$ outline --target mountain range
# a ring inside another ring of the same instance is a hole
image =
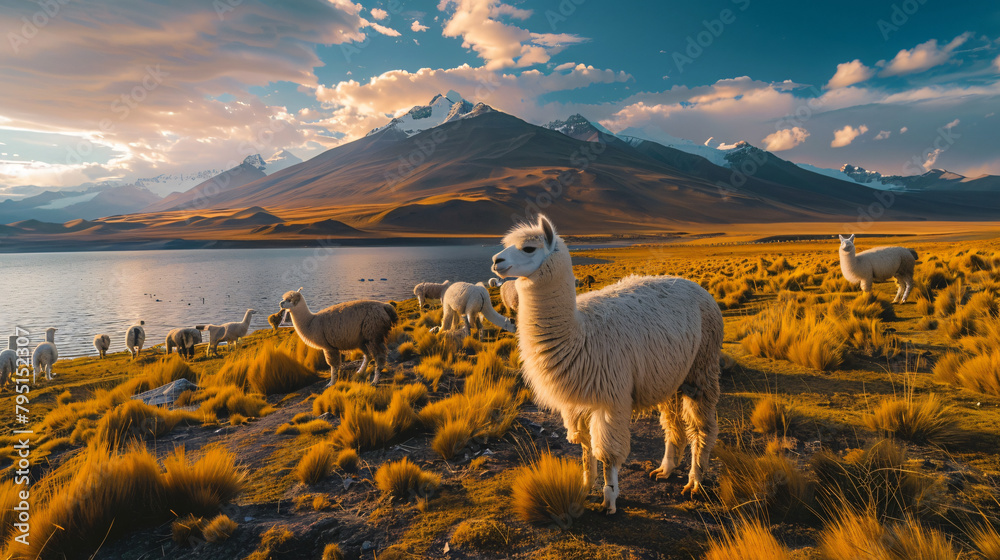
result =
[[[244,240],[295,242],[323,237],[342,238],[407,236],[494,235],[541,210],[551,215],[566,233],[627,233],[675,230],[690,224],[716,224],[790,222],[852,222],[876,203],[885,204],[874,218],[885,220],[993,220],[1000,209],[1000,190],[989,185],[998,177],[967,180],[942,173],[922,181],[916,178],[889,197],[843,172],[839,178],[809,170],[745,142],[717,148],[681,141],[672,146],[634,135],[616,135],[578,115],[540,127],[449,92],[410,110],[363,137],[266,175],[261,168],[270,165],[258,156],[185,190],[146,204],[140,212],[98,219],[86,227],[17,222],[0,229],[0,244],[40,243],[58,236],[61,242],[149,242]],[[976,185],[974,197],[961,188],[937,188],[941,182],[959,186]]]

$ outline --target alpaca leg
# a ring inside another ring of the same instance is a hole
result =
[[[560,410],[564,425],[567,431],[567,441],[573,444],[577,444],[581,443],[581,429],[580,424],[582,417],[581,411],[570,408]]]
[[[872,290],[872,280],[862,280],[860,284],[861,288],[864,293],[870,293]]]
[[[331,375],[328,386],[332,386],[338,377],[338,372],[341,360],[339,349],[328,349],[324,351],[324,356],[327,363],[330,367]]]
[[[592,488],[596,478],[597,470],[597,461],[594,455],[589,427],[589,416],[581,412],[575,411],[569,415],[576,418],[572,418],[573,424],[571,428],[568,424],[567,427],[568,433],[574,434],[575,443],[581,444],[582,456],[583,482],[588,491]],[[566,424],[567,418],[564,411],[564,424]]]
[[[650,472],[650,477],[659,480],[667,479],[679,464],[683,456],[684,449],[687,444],[682,411],[681,393],[678,393],[668,401],[659,405],[660,415],[660,424],[664,431],[665,451],[660,467]]]
[[[367,369],[369,361],[369,356],[367,352],[363,350],[363,359],[361,364],[356,373],[361,375]]]
[[[383,342],[373,344],[373,347],[370,351],[373,357],[375,371],[371,383],[372,385],[376,385],[379,380],[381,371],[386,365],[388,350],[387,345]]]
[[[904,289],[904,284],[897,275],[894,280],[897,287],[897,291],[891,303],[898,303],[900,299],[902,293]]]
[[[631,405],[626,409],[615,411],[595,411],[591,414],[590,425],[590,432],[595,458],[603,463],[605,484],[604,489],[604,500],[601,506],[610,514],[616,513],[616,500],[620,492],[617,479],[620,467],[630,451],[630,437],[629,426],[631,414]]]
[[[905,289],[904,289],[900,303],[906,303],[906,301],[914,284],[912,275],[904,278]]]
[[[681,493],[690,492],[692,496],[700,491],[704,472],[708,465],[710,453],[714,447],[718,433],[716,407],[720,395],[719,380],[720,372],[717,354],[702,368],[694,381],[689,379],[692,386],[691,391],[686,391],[682,399],[682,412],[686,427],[686,434],[691,446],[692,462],[688,482]]]

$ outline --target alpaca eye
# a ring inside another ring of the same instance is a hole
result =
[[[524,249],[521,250],[526,253],[533,253],[536,249],[536,247],[530,246],[522,248]]]

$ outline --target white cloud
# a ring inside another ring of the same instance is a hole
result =
[[[946,45],[939,47],[936,39],[932,39],[913,48],[900,50],[894,58],[886,64],[879,76],[896,76],[925,71],[948,61],[955,50],[973,36],[972,32],[967,32],[958,36]]]
[[[954,120],[950,122],[943,127],[945,130],[949,130],[954,127],[961,123],[959,119],[954,119]]]
[[[810,134],[805,128],[797,127],[779,130],[765,137],[763,141],[765,144],[765,149],[772,152],[788,150],[793,148],[804,142]]]
[[[873,139],[877,141],[887,139],[891,136],[891,131],[885,130],[881,130]]]
[[[411,25],[411,30],[415,32],[422,32],[427,31],[430,27],[420,24],[419,20],[414,20]]]
[[[868,127],[865,125],[861,125],[856,128],[848,125],[840,129],[834,131],[834,139],[831,143],[830,146],[834,148],[844,147],[849,145],[858,137],[864,134],[868,131]]]
[[[454,10],[445,22],[442,34],[446,37],[462,37],[462,46],[473,50],[485,61],[487,69],[494,70],[511,67],[525,67],[548,62],[552,55],[559,52],[569,45],[587,41],[587,39],[572,34],[534,33],[517,26],[504,23],[498,19],[503,16],[524,20],[532,14],[531,10],[524,10],[507,5],[495,0],[441,0],[438,5],[440,11]]]
[[[904,134],[909,130],[908,127],[904,126],[900,128],[900,134]]]
[[[385,20],[388,16],[388,12],[383,9],[376,8],[369,11],[373,18],[379,21]]]
[[[399,37],[401,33],[394,29],[377,23],[362,19],[363,25],[365,27],[370,27],[379,33],[383,35],[394,37]]]
[[[938,158],[944,151],[943,149],[939,148],[935,148],[933,151],[928,153],[926,158],[922,165],[925,170],[929,170],[932,169]]]
[[[868,80],[875,74],[875,70],[864,65],[859,59],[855,59],[854,61],[838,64],[836,73],[825,86],[828,89],[836,89],[845,87]]]

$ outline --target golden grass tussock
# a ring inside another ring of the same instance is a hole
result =
[[[375,485],[384,494],[399,500],[407,500],[411,498],[424,499],[431,498],[441,482],[440,476],[423,470],[413,463],[406,457],[400,460],[384,463],[375,473]]]
[[[172,382],[182,378],[186,379],[198,385],[198,374],[177,354],[171,354],[145,367],[141,375],[149,381],[152,389]]]
[[[225,385],[214,387],[209,387],[197,394],[195,398],[200,400],[199,412],[220,415],[237,414],[253,418],[266,416],[275,410],[262,398],[258,395],[246,394],[241,387],[233,385]]]
[[[345,560],[345,557],[338,544],[332,543],[325,546],[320,560]]]
[[[445,374],[448,364],[442,357],[435,355],[422,358],[419,364],[414,368],[414,372],[422,377],[430,384],[433,391],[437,391],[441,379]]]
[[[270,528],[261,535],[260,539],[260,543],[255,551],[242,560],[271,560],[280,556],[276,554],[281,546],[295,538],[294,534],[286,525],[275,525]]]
[[[312,485],[317,483],[327,477],[331,473],[335,458],[336,452],[330,444],[324,442],[314,445],[302,458],[297,465],[295,471],[296,476],[303,484]]]
[[[317,416],[324,413],[328,413],[341,416],[345,410],[355,405],[372,408],[376,410],[384,410],[390,404],[393,394],[393,389],[388,386],[382,386],[374,387],[366,382],[340,381],[327,388],[313,403],[313,414]]]
[[[178,447],[162,461],[166,471],[163,483],[163,491],[173,511],[181,513],[211,514],[223,504],[232,501],[242,490],[245,484],[246,476],[245,470],[236,466],[235,455],[224,448],[218,447],[203,448],[197,459],[193,460],[188,456],[183,447]]]
[[[354,405],[343,412],[340,425],[330,434],[330,440],[338,449],[349,448],[361,450],[370,450],[384,447],[392,441],[396,434],[388,416],[382,412]]]
[[[578,462],[559,457],[555,457],[547,453],[540,456],[537,461],[520,469],[512,485],[513,510],[522,520],[533,524],[552,525],[562,528],[569,528],[575,519],[584,513],[586,501],[589,489],[584,486],[582,467]]]
[[[416,345],[412,342],[404,342],[398,346],[397,351],[398,352],[400,361],[408,361],[414,359],[420,355]]]
[[[460,342],[448,332],[432,333],[425,327],[421,327],[413,332],[413,337],[418,353],[423,357],[429,357],[436,356],[445,360],[453,360],[460,347]]]
[[[463,450],[471,439],[475,429],[470,424],[467,418],[461,419],[452,419],[448,421],[437,430],[431,443],[431,448],[443,457],[446,461],[451,459],[462,450]]]
[[[837,368],[844,362],[845,353],[842,341],[837,340],[823,322],[822,318],[813,310],[805,310],[801,305],[787,303],[773,306],[753,317],[747,319],[742,326],[740,334],[742,347],[751,355],[779,360],[785,360],[823,371]]]
[[[298,424],[292,423],[287,423],[280,426],[275,430],[275,434],[305,434],[316,435],[326,433],[333,429],[333,426],[328,422],[322,419],[317,419]]]
[[[72,400],[72,394],[68,389],[59,395],[56,400],[57,406],[63,406],[69,404]]]
[[[847,558],[863,558],[875,560],[958,560],[960,555],[948,538],[940,532],[923,526],[913,519],[907,519],[884,526],[870,513],[862,514],[849,509],[826,525],[820,535],[819,555],[822,560],[841,560]]]
[[[761,399],[757,404],[751,416],[751,423],[754,427],[755,431],[762,434],[782,436],[788,433],[793,417],[793,411],[783,403],[772,396],[768,396]]]
[[[243,354],[228,358],[225,364],[216,374],[206,377],[204,384],[210,386],[234,385],[243,389],[267,395],[288,393],[316,382],[319,378],[316,374],[292,356],[284,351],[270,346],[263,346],[253,354]]]
[[[959,426],[958,419],[953,409],[945,404],[934,393],[921,398],[909,396],[899,399],[888,399],[879,404],[865,420],[869,428],[919,444],[929,443],[945,447],[954,447],[966,441],[969,434]]]
[[[890,440],[882,440],[863,450],[852,450],[841,458],[828,451],[820,451],[811,457],[810,465],[816,477],[816,496],[821,510],[827,512],[841,511],[848,508],[872,512],[881,517],[886,515],[898,517],[905,515],[921,516],[943,511],[950,506],[943,480],[924,474],[917,465],[908,463],[904,451]]]
[[[14,532],[14,523],[18,521],[18,512],[14,508],[22,502],[20,494],[25,488],[21,485],[15,485],[13,479],[0,481],[0,542],[10,542]],[[26,509],[22,504],[21,509]]]
[[[225,541],[234,533],[239,525],[225,514],[219,514],[203,526],[202,533],[204,540],[210,543],[217,543]]]
[[[339,451],[336,457],[335,462],[336,466],[347,473],[352,473],[357,472],[360,464],[360,457],[355,449],[347,448]]]
[[[172,521],[172,538],[175,543],[182,546],[194,546],[203,540],[203,530],[206,523],[204,518],[190,514]]]
[[[769,454],[755,456],[742,451],[721,447],[715,452],[722,465],[722,472],[719,478],[719,495],[723,504],[730,509],[750,508],[754,511],[763,513],[773,520],[795,519],[800,520],[810,518],[813,505],[813,486],[807,477],[785,456]]]
[[[705,560],[791,560],[792,557],[788,549],[778,542],[768,528],[758,521],[741,520],[731,529],[724,530],[720,538],[713,538],[710,542],[709,548],[703,558]]]
[[[170,432],[179,424],[198,424],[202,422],[202,416],[193,412],[171,410],[147,405],[137,400],[130,400],[110,410],[97,424],[95,434],[97,443],[107,449],[118,448],[128,445],[133,441],[160,437]]]
[[[453,548],[466,552],[481,552],[508,553],[518,540],[524,538],[524,530],[501,520],[491,519],[468,519],[460,523],[456,528],[449,541]]]
[[[1000,534],[994,526],[988,523],[984,523],[973,527],[967,531],[967,536],[983,560],[1000,560]]]
[[[329,370],[329,366],[322,351],[311,347],[304,343],[297,334],[294,334],[276,347],[291,356],[297,361],[311,371],[325,371]]]
[[[957,282],[938,292],[934,302],[935,315],[942,318],[947,317],[955,313],[962,301],[965,294],[965,288],[961,282]]]

